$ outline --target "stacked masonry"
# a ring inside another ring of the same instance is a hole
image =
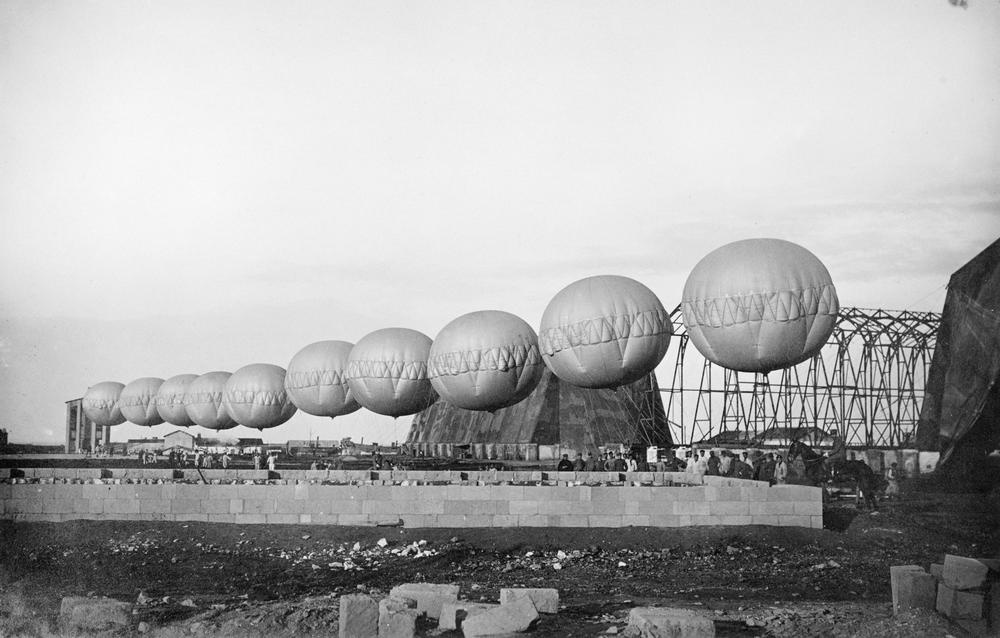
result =
[[[946,554],[944,564],[931,564],[930,574],[918,565],[894,566],[890,569],[894,614],[906,608],[919,608],[936,610],[961,626],[974,636],[1000,636],[1000,560],[974,559]]]
[[[956,622],[970,633],[977,636],[1000,636],[1000,560],[975,559],[951,555],[946,555],[940,570],[940,576],[937,589],[936,610]],[[932,566],[932,573],[939,571]]]
[[[403,525],[407,527],[592,527],[738,525],[754,524],[822,528],[821,489],[788,485],[768,487],[766,483],[718,477],[693,477],[700,485],[685,485],[693,476],[679,473],[467,472],[267,471],[221,470],[62,470],[40,469],[0,470],[0,518],[22,521],[107,520],[173,520],[242,523],[275,523],[345,525]]]
[[[465,637],[508,635],[527,631],[538,619],[540,613],[554,614],[559,612],[559,595],[556,589],[501,589],[500,604],[460,602],[458,585],[423,583],[407,583],[393,588],[388,597],[379,599],[367,594],[352,594],[340,597],[339,638],[414,638],[417,618],[424,617],[437,624],[439,629],[450,631],[461,630]]]

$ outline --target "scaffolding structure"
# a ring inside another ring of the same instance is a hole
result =
[[[732,442],[748,444],[758,441],[767,433],[790,428],[805,435],[806,440],[837,428],[850,445],[896,448],[912,445],[941,317],[940,313],[842,307],[833,334],[821,351],[805,363],[767,375],[737,372],[713,364],[690,346],[679,306],[670,314],[675,334],[663,363],[668,365],[673,352],[673,371],[670,386],[661,388],[673,441],[687,445],[722,435]]]

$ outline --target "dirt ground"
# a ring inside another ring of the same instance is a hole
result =
[[[497,602],[500,587],[554,587],[560,590],[562,611],[541,618],[532,634],[553,637],[611,635],[625,630],[628,609],[642,604],[700,609],[714,618],[719,636],[832,636],[891,637],[969,635],[933,612],[892,616],[888,566],[940,562],[945,553],[1000,558],[1000,494],[963,494],[908,490],[900,501],[882,504],[877,514],[859,512],[851,501],[829,502],[824,514],[826,530],[756,526],[671,529],[421,529],[96,521],[33,523],[0,522],[0,636],[60,636],[57,619],[61,597],[70,595],[105,596],[134,604],[132,632],[153,636],[299,636],[336,634],[339,595],[359,591],[386,592],[396,584],[421,581],[459,584],[466,599]],[[460,636],[429,624],[418,627],[420,636]]]

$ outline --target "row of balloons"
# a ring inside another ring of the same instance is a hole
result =
[[[585,388],[615,388],[636,381],[656,367],[667,351],[673,329],[669,314],[652,290],[628,277],[607,275],[584,278],[562,289],[545,308],[538,333],[522,318],[495,309],[468,313],[448,323],[434,339],[408,328],[386,328],[370,333],[354,344],[342,341],[322,341],[305,346],[289,361],[287,370],[273,364],[252,364],[235,371],[177,375],[166,380],[146,376],[127,384],[103,382],[90,387],[82,400],[85,414],[100,427],[129,421],[146,427],[166,422],[179,426],[199,425],[216,431],[240,425],[260,429],[279,426],[299,410],[318,416],[342,417],[363,407],[379,414],[396,417],[420,412],[439,397],[456,406],[471,410],[494,411],[525,399],[539,382],[545,365],[563,381]],[[776,239],[749,239],[728,244],[710,253],[695,266],[685,283],[681,307],[687,332],[696,348],[710,361],[734,370],[764,373],[803,362],[817,352],[831,335],[840,307],[829,272],[816,256],[798,244]]]

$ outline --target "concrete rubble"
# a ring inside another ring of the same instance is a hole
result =
[[[640,607],[631,609],[629,616],[629,622],[623,634],[637,638],[715,638],[715,627],[713,621],[702,613],[686,609],[649,607]]]
[[[416,623],[419,613],[416,608],[416,602],[411,599],[390,596],[379,601],[378,606],[378,638],[414,638],[416,631]]]
[[[410,599],[416,602],[416,609],[419,614],[424,614],[428,617],[436,620],[440,617],[443,604],[451,602],[457,602],[459,590],[457,585],[422,583],[407,583],[392,588],[389,596],[402,599]]]
[[[62,598],[60,606],[59,625],[64,632],[70,633],[81,632],[85,633],[115,631],[124,629],[129,627],[132,607],[129,603],[107,598],[93,598],[75,596]]]
[[[937,582],[934,576],[918,565],[907,565],[903,566],[892,566],[890,570],[893,610],[893,614],[899,614],[902,609],[909,609],[916,608],[933,610],[935,606]]]
[[[378,600],[368,594],[348,594],[340,597],[339,638],[377,638],[379,626],[380,609]]]
[[[557,589],[551,588],[502,588],[500,591],[500,604],[503,605],[513,602],[516,598],[523,597],[528,597],[531,601],[536,609],[539,613],[554,614],[559,612],[559,593]]]
[[[388,596],[379,597],[368,594],[349,594],[340,597],[340,636],[388,638],[414,638],[418,629],[422,632],[430,630],[430,635],[444,632],[461,631],[465,638],[504,636],[532,631],[543,632],[543,627],[536,627],[542,614],[556,614],[559,610],[559,591],[552,588],[501,588],[499,604],[458,600],[459,586],[429,583],[406,583],[393,588]],[[676,608],[641,607],[632,609],[621,634],[638,638],[712,638],[716,635],[713,618],[700,611]],[[377,606],[377,627],[372,634],[372,606]],[[618,627],[611,627],[607,633],[618,633]]]
[[[980,559],[947,554],[942,563],[931,564],[929,572],[916,565],[894,566],[890,568],[894,614],[909,608],[933,609],[975,636],[1000,636],[1000,561],[991,559]]]
[[[467,619],[499,606],[499,605],[491,603],[475,603],[463,601],[448,603],[443,604],[438,627],[443,630],[456,630],[462,628],[462,623]]]
[[[465,638],[475,638],[489,636],[501,636],[513,633],[526,632],[540,616],[528,596],[518,597],[507,603],[469,618],[463,622],[462,629]]]

